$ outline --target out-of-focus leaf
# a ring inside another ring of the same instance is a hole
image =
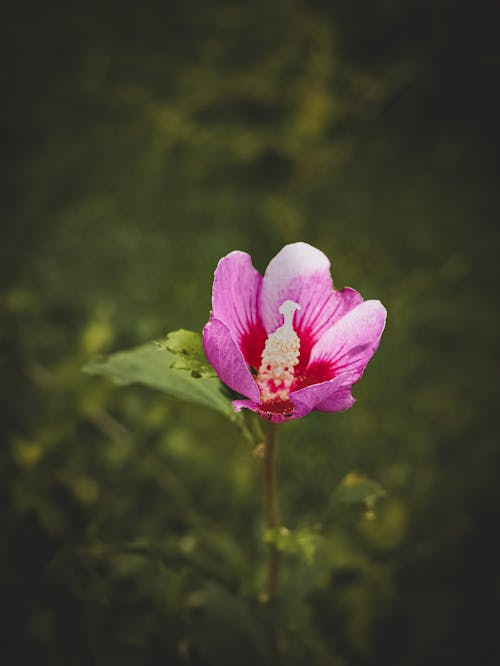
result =
[[[307,564],[311,564],[314,558],[317,546],[318,534],[310,529],[302,529],[292,531],[283,526],[265,529],[263,538],[265,543],[274,543],[280,551],[288,554],[297,555]]]
[[[374,508],[378,500],[385,496],[386,492],[379,482],[371,479],[364,475],[357,472],[350,472],[343,477],[332,496],[331,509],[340,505],[362,505],[365,510],[365,517],[369,519],[374,519]]]
[[[237,415],[234,411],[230,399],[225,396],[222,383],[216,378],[197,379],[185,371],[171,366],[176,356],[168,351],[159,350],[154,344],[150,343],[139,347],[115,353],[88,363],[83,369],[88,374],[99,375],[112,379],[115,383],[123,385],[138,383],[160,390],[171,396],[188,402],[205,406],[220,413],[233,422],[238,422]]]
[[[171,364],[172,368],[189,371],[193,378],[208,378],[217,376],[214,370],[208,361],[203,350],[201,335],[196,332],[183,329],[180,329],[175,331],[168,333],[165,342],[157,342],[158,347],[175,355],[175,357]]]

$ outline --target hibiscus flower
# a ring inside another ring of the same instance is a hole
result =
[[[222,381],[232,389],[246,398],[234,400],[233,405],[236,411],[246,408],[275,423],[304,416],[313,410],[324,412],[338,412],[349,408],[356,402],[351,393],[352,385],[360,379],[369,360],[377,349],[385,324],[386,310],[378,300],[364,300],[358,292],[348,287],[338,292],[333,286],[328,258],[319,250],[306,243],[298,242],[286,246],[271,260],[263,277],[252,265],[251,257],[245,252],[233,251],[219,261],[214,278],[211,316],[203,331],[203,345],[207,357]]]

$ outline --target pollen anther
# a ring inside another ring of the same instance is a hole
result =
[[[300,305],[290,300],[286,300],[280,306],[279,313],[283,315],[284,324],[268,336],[264,348],[257,380],[263,402],[267,402],[278,399],[283,400],[288,399],[290,391],[294,378],[294,368],[299,363],[300,345],[300,340],[293,327],[293,318],[295,311],[300,310]]]

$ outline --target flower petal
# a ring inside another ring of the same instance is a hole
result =
[[[356,402],[351,393],[351,387],[355,380],[353,374],[348,372],[341,374],[330,380],[308,386],[291,393],[290,398],[294,406],[293,418],[299,418],[304,416],[313,410],[328,412],[338,412],[343,411],[351,407]]]
[[[368,362],[378,347],[385,326],[386,316],[386,311],[383,305],[378,300],[370,300],[362,303],[349,312],[334,324],[320,339],[311,350],[309,365],[306,371],[306,378],[308,373],[315,374],[315,365],[328,366],[329,373],[332,378],[338,374],[347,372],[352,374],[354,383],[360,378]]]
[[[252,265],[251,257],[246,253],[239,251],[233,251],[220,260],[215,272],[212,296],[212,307],[214,317],[224,323],[229,330],[234,341],[242,351],[247,363],[258,369],[266,337],[260,313],[260,297],[263,277]]]
[[[280,412],[271,412],[264,409],[262,404],[251,400],[236,400],[232,403],[236,412],[239,412],[243,408],[249,409],[253,411],[263,418],[274,423],[281,423],[295,417],[293,414],[287,415]]]
[[[294,327],[301,340],[300,362],[298,372],[303,371],[307,365],[311,349],[325,331],[348,312],[361,303],[363,299],[358,292],[349,288],[339,291],[334,291],[330,270],[330,263],[327,257],[319,250],[306,243],[300,242],[286,246],[272,259],[267,268],[263,280],[261,300],[262,317],[266,331],[271,333],[284,323],[278,309],[284,301],[289,299],[299,304],[302,308],[294,314]]]
[[[262,417],[275,423],[280,423],[305,416],[313,410],[325,412],[340,412],[349,408],[356,402],[351,393],[351,387],[354,382],[354,376],[350,373],[343,373],[333,379],[301,389],[290,394],[290,398],[294,411],[286,413],[269,411],[264,404],[260,404],[252,400],[234,400],[233,405],[236,412],[244,408],[250,409]]]
[[[233,390],[253,400],[260,401],[260,395],[259,390],[246,362],[242,352],[233,338],[229,329],[223,322],[212,316],[204,328],[202,338],[205,354],[222,381]]]

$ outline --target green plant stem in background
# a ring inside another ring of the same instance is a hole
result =
[[[268,423],[266,428],[264,452],[264,491],[266,522],[269,530],[276,530],[280,524],[280,519],[279,504],[277,492],[276,461],[276,424],[272,423]],[[267,597],[270,600],[274,599],[277,593],[279,581],[280,554],[275,541],[271,541],[269,545]]]

